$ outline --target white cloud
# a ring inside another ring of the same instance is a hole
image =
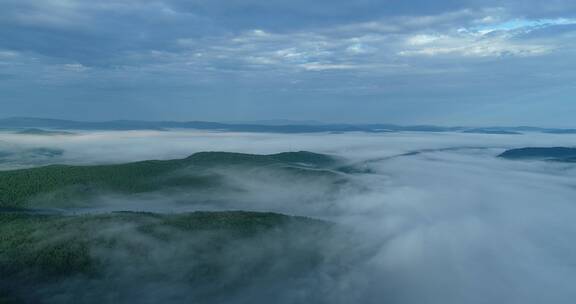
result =
[[[428,45],[441,39],[446,37],[436,35],[432,35],[420,34],[408,38],[407,41],[408,44],[417,46],[420,45]]]
[[[546,54],[554,50],[553,46],[542,44],[534,44],[512,41],[509,37],[503,36],[489,37],[480,35],[463,33],[465,34],[460,34],[432,36],[423,36],[421,35],[409,37],[406,42],[406,48],[398,53],[403,56],[429,56],[452,55],[470,57],[490,57],[513,56],[533,56]]]
[[[415,34],[405,39],[405,48],[398,53],[403,56],[428,56],[451,55],[470,57],[531,56],[543,55],[554,51],[558,46],[551,40],[529,41],[523,39],[520,35],[530,32],[536,29],[560,25],[576,24],[576,20],[568,19],[523,20],[517,19],[504,22],[496,22],[497,18],[488,16],[479,20],[480,23],[487,23],[487,25],[475,26],[468,28],[461,28],[438,34]]]
[[[346,70],[358,68],[358,67],[354,65],[344,64],[327,64],[315,62],[313,62],[309,63],[301,64],[300,66],[306,70],[311,71],[315,71],[334,70]]]
[[[494,32],[510,32],[518,30],[521,30],[525,32],[529,32],[537,29],[549,27],[553,26],[566,25],[571,25],[576,24],[576,19],[566,18],[558,18],[556,19],[539,19],[535,20],[521,19],[514,19],[503,22],[495,23],[497,22],[491,22],[490,24],[471,28],[469,31],[477,32],[483,34],[488,34]]]
[[[251,31],[251,33],[253,36],[260,37],[266,37],[270,36],[270,34],[263,30],[259,29],[254,29],[256,30]]]
[[[63,66],[65,70],[76,72],[81,72],[89,70],[90,68],[81,64],[77,63],[73,63],[69,64],[64,64]]]

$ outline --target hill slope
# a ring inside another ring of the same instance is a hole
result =
[[[335,181],[340,178],[332,169],[337,165],[338,161],[330,156],[308,152],[293,152],[268,155],[260,155],[220,152],[201,152],[184,159],[159,161],[155,160],[113,165],[81,166],[57,165],[28,169],[8,171],[0,171],[0,208],[17,208],[34,207],[33,199],[43,196],[42,200],[54,202],[53,207],[66,207],[70,201],[87,199],[103,191],[126,194],[144,193],[173,188],[184,188],[190,191],[225,188],[225,174],[221,174],[221,170],[233,170],[242,173],[258,170],[273,170],[301,177],[333,177]]]
[[[351,248],[335,239],[338,233],[334,225],[316,220],[269,213],[237,212],[201,212],[172,215],[123,212],[96,216],[50,216],[0,212],[0,300],[4,303],[66,303],[138,302],[155,303],[174,302],[174,296],[179,299],[178,303],[197,303],[228,302],[239,297],[268,298],[271,302],[279,291],[297,289],[314,292],[306,283],[310,279],[317,279],[325,275],[328,266],[333,276],[344,270],[345,257],[343,253]],[[275,289],[280,285],[288,288]]]

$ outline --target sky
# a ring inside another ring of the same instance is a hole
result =
[[[576,127],[573,116],[576,111],[576,2],[572,0],[527,1],[465,0],[345,0],[100,0],[0,0],[0,117],[27,116],[87,120],[123,119],[237,121],[281,119],[355,123],[384,123],[482,126],[489,125],[519,125]]]

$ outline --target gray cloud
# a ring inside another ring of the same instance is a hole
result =
[[[483,111],[480,116],[467,114],[470,110],[479,112],[496,102],[504,105],[509,114],[494,122],[501,124],[543,124],[560,123],[534,114],[521,117],[513,114],[516,104],[510,101],[511,96],[532,108],[543,98],[554,98],[554,108],[565,106],[571,96],[564,92],[571,86],[574,31],[574,5],[567,0],[520,5],[512,1],[337,1],[308,3],[280,1],[122,1],[4,1],[0,15],[0,65],[5,81],[0,84],[5,115],[99,118],[192,119],[218,120],[274,118],[293,118],[305,108],[305,118],[339,121],[385,121],[405,123],[439,123],[455,115],[477,124],[492,123]],[[426,114],[417,108],[436,108]],[[158,100],[169,104],[160,107]],[[365,110],[358,110],[359,102]]]

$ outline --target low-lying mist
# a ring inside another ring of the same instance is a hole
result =
[[[119,211],[145,211],[169,214],[200,210],[210,211],[239,210],[282,213],[330,221],[354,232],[355,242],[351,246],[362,250],[361,261],[351,262],[344,275],[306,277],[305,283],[262,285],[268,295],[273,290],[283,290],[277,294],[288,298],[277,303],[301,303],[305,300],[328,303],[431,303],[446,304],[479,303],[572,303],[576,297],[576,245],[572,240],[576,232],[576,164],[535,161],[511,161],[495,157],[506,149],[531,146],[576,146],[576,135],[528,134],[514,136],[452,133],[399,133],[367,134],[363,133],[290,135],[176,131],[88,132],[69,136],[22,136],[0,133],[0,152],[23,156],[0,164],[2,170],[58,163],[73,164],[109,164],[143,160],[183,158],[200,151],[225,151],[262,154],[305,150],[337,156],[364,170],[345,174],[348,182],[334,185],[330,180],[298,177],[271,168],[248,172],[235,169],[222,169],[214,173],[224,177],[234,191],[197,194],[177,189],[140,195],[122,195],[104,192],[94,200],[94,208],[74,210],[77,214]],[[154,288],[164,295],[183,292],[181,287],[147,279],[133,282],[130,290],[146,289],[146,293],[153,293]],[[178,270],[178,263],[188,263],[177,246],[165,252],[147,242],[152,255],[172,255],[176,264],[166,265]],[[253,296],[257,289],[252,288],[237,297],[238,302],[269,301],[271,297]],[[18,152],[36,150],[63,151],[47,157],[29,156]],[[118,276],[128,275],[131,269],[118,266]],[[322,250],[337,251],[334,240]],[[243,261],[230,257],[230,262],[236,267]],[[154,299],[168,302],[177,300],[165,296]],[[124,227],[119,230],[124,236],[131,230]],[[311,243],[303,234],[303,244]],[[159,263],[170,257],[154,260]]]

